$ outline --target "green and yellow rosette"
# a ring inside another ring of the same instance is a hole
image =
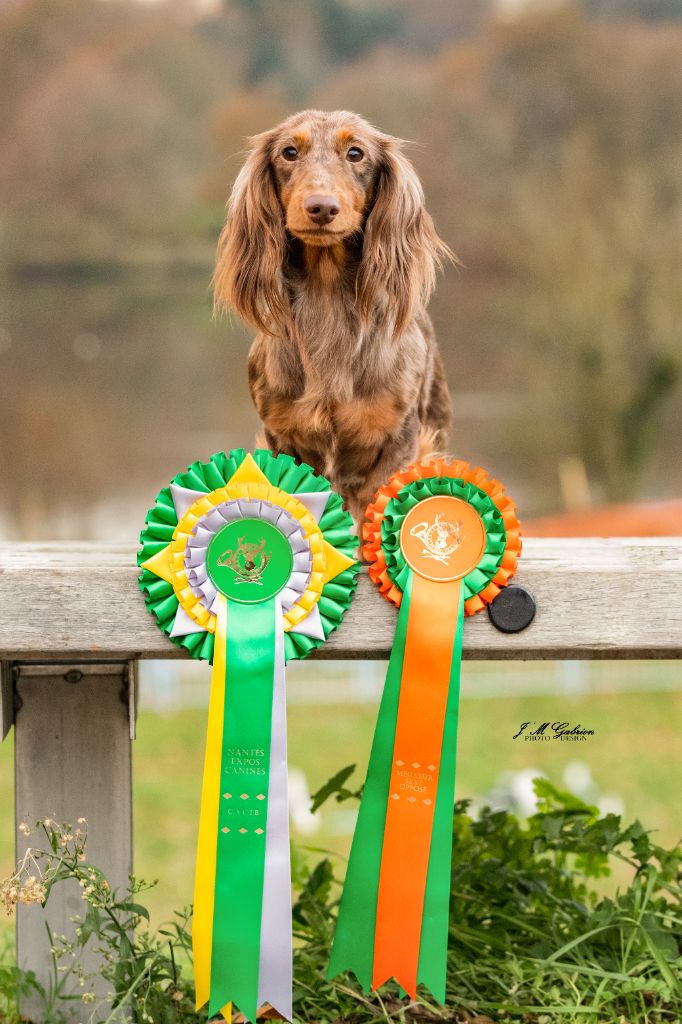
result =
[[[197,1010],[208,1002],[209,1017],[221,1013],[229,1021],[233,1002],[250,1021],[255,1021],[258,1007],[269,1002],[285,1019],[292,1020],[292,937],[284,661],[307,656],[338,626],[355,592],[357,567],[353,554],[356,544],[352,520],[327,480],[290,457],[257,450],[253,456],[240,449],[192,464],[158,494],[141,533],[140,584],[149,610],[170,639],[195,657],[213,662],[197,852],[192,936]]]
[[[414,465],[390,478],[365,513],[363,556],[369,561],[369,574],[384,596],[399,607],[396,631],[342,897],[328,975],[351,969],[365,989],[375,989],[393,977],[413,999],[422,982],[442,1004],[445,1000],[448,926],[460,671],[464,616],[476,613],[494,598],[514,573],[521,550],[520,529],[514,505],[499,482],[465,462],[436,460]]]

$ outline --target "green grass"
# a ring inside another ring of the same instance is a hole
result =
[[[294,1024],[374,1024],[380,1018],[387,1024],[461,1024],[465,1021],[529,1024],[679,1024],[682,1013],[682,919],[679,914],[682,849],[658,847],[638,821],[625,826],[617,814],[600,815],[596,808],[540,778],[533,783],[539,810],[523,821],[512,813],[484,808],[472,819],[465,800],[455,805],[446,993],[443,1006],[434,1005],[433,995],[421,985],[415,1001],[406,998],[391,981],[377,993],[364,992],[351,972],[326,977],[339,889],[328,857],[293,858]],[[195,994],[189,959],[191,922],[186,912],[176,916],[172,925],[148,930],[148,885],[135,882],[128,891],[113,891],[97,867],[82,861],[82,838],[57,826],[38,825],[34,840],[48,904],[52,888],[70,880],[82,888],[81,925],[71,941],[53,937],[56,986],[44,989],[30,976],[0,961],[0,1021],[22,1024],[15,1005],[18,991],[35,993],[40,1007],[33,1020],[46,1024],[64,1024],[62,1009],[73,1004],[69,988],[83,971],[77,991],[88,1004],[87,1019],[94,1024],[122,1024],[131,1017],[154,1024],[206,1024],[206,1009],[195,1012]],[[344,784],[354,770],[350,765],[325,784],[315,803],[357,800]],[[599,896],[592,886],[620,862],[629,868],[630,878],[610,897]],[[88,973],[82,951],[93,943],[106,954],[95,976]],[[15,884],[30,893],[33,883],[27,866]],[[108,989],[99,999],[92,987],[96,976]]]
[[[393,986],[367,1001],[351,977],[324,982],[337,891],[331,877],[342,878],[354,820],[355,801],[327,800],[320,810],[320,827],[313,836],[294,833],[298,845],[308,846],[307,869],[297,856],[294,874],[304,889],[296,910],[297,1017],[304,1021],[346,1020],[364,1024],[380,1018],[399,1024],[431,1024],[439,1016],[454,1023],[454,1007],[490,1015],[495,1021],[554,1024],[676,1024],[682,1011],[677,989],[682,980],[682,924],[665,901],[665,886],[673,901],[679,894],[675,854],[654,853],[661,867],[655,867],[645,834],[635,826],[621,833],[613,818],[597,819],[581,804],[558,801],[550,794],[542,813],[521,825],[512,814],[487,814],[471,822],[461,806],[456,817],[447,1011],[432,1016],[421,1007],[407,1013]],[[678,665],[590,665],[581,679],[586,691],[569,697],[556,692],[562,681],[552,666],[514,664],[506,666],[465,665],[459,736],[457,796],[480,799],[508,771],[543,773],[561,789],[564,769],[574,760],[588,765],[598,793],[615,795],[623,802],[625,824],[639,817],[654,843],[671,848],[680,838],[678,769],[682,759],[682,692],[666,687],[674,684]],[[160,881],[144,898],[154,928],[191,900],[206,713],[202,706],[164,714],[142,711],[134,751],[135,867],[137,876]],[[290,671],[289,743],[291,767],[303,774],[312,793],[345,764],[358,764],[349,786],[358,785],[364,774],[376,718],[376,702],[352,703],[349,666],[321,669],[312,663]],[[12,738],[0,750],[0,874],[7,875],[13,861]],[[577,723],[595,732],[586,742],[529,742],[512,738],[526,720]],[[1,969],[11,957],[11,922],[5,919],[0,926]],[[209,678],[195,673],[186,679],[199,703],[205,696]],[[157,985],[155,997],[174,1022],[177,1005]],[[184,1003],[191,1005],[191,977],[185,970]],[[309,699],[324,696],[330,703],[313,705]],[[531,697],[519,691],[531,688],[543,691]],[[333,851],[331,866],[319,850]],[[181,1020],[198,1021],[189,1008]],[[146,956],[143,937],[137,960]],[[481,696],[496,688],[503,696]],[[186,966],[182,943],[177,958]],[[651,692],[631,692],[639,684]]]
[[[631,694],[593,694],[576,698],[525,697],[463,700],[460,720],[457,793],[460,798],[474,797],[490,789],[501,771],[535,768],[560,784],[562,769],[575,758],[586,760],[601,791],[617,793],[624,801],[627,819],[639,817],[662,844],[675,842],[680,836],[678,769],[682,761],[682,693]],[[134,753],[135,844],[136,871],[146,878],[159,877],[159,888],[149,895],[155,917],[191,900],[194,859],[194,845],[202,767],[205,719],[203,710],[186,710],[166,716],[141,713]],[[289,707],[289,764],[304,771],[312,793],[343,765],[356,761],[363,776],[369,754],[377,710],[373,704],[298,706]],[[511,738],[524,719],[580,721],[596,731],[585,743],[528,743]],[[298,836],[300,842],[346,855],[351,842],[352,809],[330,802],[321,810],[322,826],[314,836]]]
[[[682,762],[682,692],[593,692],[573,697],[547,696],[471,697],[485,667],[466,665],[459,735],[457,790],[458,798],[478,797],[490,789],[503,771],[534,768],[562,787],[564,766],[577,759],[586,762],[601,793],[615,793],[623,800],[626,819],[640,818],[646,828],[655,830],[655,840],[665,845],[677,841],[682,830],[679,814],[679,767]],[[205,725],[205,710],[188,709],[168,714],[141,712],[138,723],[138,738],[133,745],[135,871],[138,876],[161,880],[148,899],[155,922],[191,900]],[[290,765],[303,770],[312,793],[343,765],[358,763],[358,776],[364,775],[377,712],[375,703],[310,705],[292,703],[288,710]],[[345,855],[350,847],[353,808],[330,801],[321,810],[321,828],[312,836],[297,835],[299,843]],[[12,736],[0,749],[0,875],[7,876],[13,862],[12,781]],[[567,720],[593,729],[596,735],[581,743],[532,743],[511,739],[523,720]],[[12,923],[1,918],[0,931],[6,934]],[[593,666],[598,676],[605,677],[605,667]],[[312,678],[315,668],[312,664],[304,669]],[[523,672],[525,666],[516,665],[513,675]]]

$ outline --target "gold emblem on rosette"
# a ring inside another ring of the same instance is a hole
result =
[[[472,505],[457,497],[445,495],[427,498],[415,505],[405,517],[400,532],[400,544],[403,555],[409,566],[422,577],[435,582],[448,582],[463,578],[477,566],[486,547],[486,533],[483,521]]]

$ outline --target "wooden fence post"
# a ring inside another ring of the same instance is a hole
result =
[[[48,818],[75,826],[79,816],[88,820],[87,859],[102,869],[113,887],[125,886],[132,869],[131,776],[131,737],[134,724],[134,662],[114,664],[21,664],[13,666],[15,697],[15,806],[16,824]],[[70,918],[83,915],[86,908],[79,885],[62,882],[54,889],[45,912],[37,905],[17,907],[17,963],[21,968],[33,971],[44,988],[54,985],[47,925],[54,934],[73,936],[75,925]],[[86,973],[95,974],[94,984],[87,986],[101,997],[108,990],[98,975],[97,955],[89,951],[81,960]],[[22,1001],[21,1011],[30,1018],[40,1010],[40,999],[29,997]],[[17,833],[17,859],[36,838]],[[84,1019],[82,1002],[73,1001],[69,1019],[77,1022]],[[87,991],[73,975],[65,983],[75,993]]]

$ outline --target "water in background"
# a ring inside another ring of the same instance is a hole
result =
[[[16,278],[0,292],[0,369],[3,399],[0,403],[0,537],[26,540],[103,539],[134,542],[157,490],[189,462],[235,446],[253,447],[259,426],[248,392],[245,363],[251,334],[228,316],[214,320],[209,286],[211,265],[209,257],[200,268],[180,268],[173,274],[148,268],[141,276],[113,274],[110,279],[61,277]],[[453,454],[482,464],[504,481],[524,516],[561,509],[555,451],[542,445],[538,432],[548,433],[538,417],[542,391],[534,377],[507,377],[507,350],[493,347],[476,294],[475,280],[457,279],[460,324],[436,323],[453,396],[454,416],[451,444]],[[651,481],[651,494],[674,493],[682,484],[682,465],[671,459],[668,473]],[[474,331],[482,340],[475,350],[459,339]]]

